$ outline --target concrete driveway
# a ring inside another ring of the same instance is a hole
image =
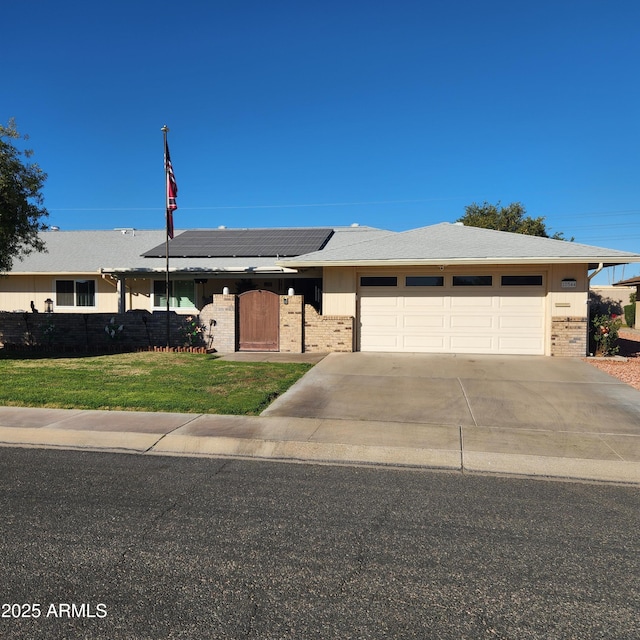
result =
[[[371,421],[480,428],[532,430],[640,436],[640,392],[598,370],[581,360],[528,356],[507,356],[353,353],[329,355],[264,412],[262,416],[272,416]],[[634,447],[639,442],[633,437]]]

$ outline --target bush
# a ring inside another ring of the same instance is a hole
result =
[[[619,346],[617,346],[618,332],[622,323],[620,317],[614,314],[596,314],[591,321],[592,333],[592,338],[596,345],[596,354],[602,356],[612,356],[617,354],[619,350]]]
[[[597,315],[609,315],[614,314],[621,315],[623,312],[622,306],[619,302],[608,297],[604,297],[595,291],[590,290],[589,295],[589,308],[591,317],[595,317]]]
[[[636,304],[631,304],[624,306],[624,312],[625,322],[628,327],[635,327]]]

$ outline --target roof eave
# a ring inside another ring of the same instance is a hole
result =
[[[53,276],[55,277],[68,275],[81,276],[93,276],[100,275],[102,272],[101,268],[96,270],[82,270],[48,271],[22,271],[12,270],[4,273],[1,275],[10,276],[14,275],[25,276]]]
[[[602,263],[605,267],[633,263],[640,263],[640,256],[630,256],[625,258],[605,256],[601,257],[587,256],[573,257],[533,257],[511,258],[483,257],[426,259],[399,259],[383,260],[379,259],[357,260],[326,260],[277,262],[277,264],[300,268],[313,266],[326,267],[358,267],[429,266],[448,266],[478,264],[503,264],[516,265],[529,264],[533,265],[540,264],[586,264],[598,266]]]

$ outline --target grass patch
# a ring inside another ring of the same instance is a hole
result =
[[[313,366],[303,363],[227,362],[206,354],[145,352],[81,357],[28,357],[0,356],[0,405],[36,407],[224,414],[257,415]]]

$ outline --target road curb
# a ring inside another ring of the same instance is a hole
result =
[[[456,450],[421,449],[415,448],[310,442],[290,440],[286,441],[224,437],[203,437],[175,434],[171,434],[161,439],[148,453],[235,456],[268,459],[293,460],[315,462],[352,463],[426,467],[450,469],[460,469],[460,452]]]
[[[464,469],[471,472],[510,474],[608,482],[616,482],[632,484],[640,484],[640,463],[629,461],[617,461],[576,458],[567,458],[501,453],[464,451],[465,462]]]
[[[30,429],[15,427],[0,427],[0,445],[57,448],[152,455],[243,458],[247,459],[332,464],[380,465],[382,466],[457,471],[463,472],[606,482],[640,485],[640,463],[632,461],[574,458],[474,451],[454,449],[438,449],[284,440],[222,436],[198,436],[182,434],[178,431],[170,434],[58,429],[54,428]]]

